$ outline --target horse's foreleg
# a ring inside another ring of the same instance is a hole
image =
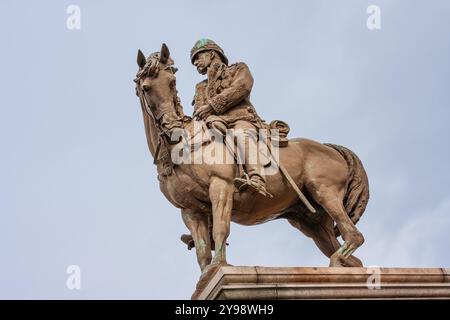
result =
[[[208,216],[203,213],[193,211],[195,210],[185,209],[181,209],[182,217],[185,224],[190,231],[192,235],[195,244],[197,259],[199,265],[202,271],[210,264],[212,259],[211,250],[210,238],[208,226]]]
[[[218,177],[212,177],[209,190],[209,195],[212,206],[213,228],[212,233],[215,244],[215,254],[212,261],[212,264],[226,264],[226,241],[230,232],[230,222],[233,203],[233,196],[234,188],[233,183]]]

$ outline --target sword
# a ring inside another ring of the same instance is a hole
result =
[[[298,187],[294,180],[292,178],[287,170],[284,166],[283,164],[276,160],[271,151],[269,142],[267,144],[270,152],[270,156],[279,168],[282,173],[288,181],[291,186],[295,191],[300,199],[310,212],[315,213],[316,213],[316,210],[311,204],[305,196]]]

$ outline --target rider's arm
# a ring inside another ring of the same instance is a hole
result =
[[[223,89],[223,91],[212,98],[209,103],[214,110],[216,114],[222,114],[231,108],[239,103],[250,95],[253,84],[253,78],[251,74],[249,69],[245,63],[239,63],[237,66],[237,71],[233,78],[231,85],[227,88]]]

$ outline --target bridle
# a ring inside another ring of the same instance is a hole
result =
[[[170,152],[168,139],[169,137],[169,131],[165,128],[163,126],[161,122],[162,117],[158,117],[153,111],[157,109],[149,103],[145,94],[139,84],[144,77],[157,77],[159,72],[163,70],[165,71],[169,70],[174,75],[176,71],[176,68],[170,65],[166,66],[162,69],[160,69],[160,63],[158,54],[153,54],[142,69],[139,71],[134,80],[136,84],[136,93],[140,100],[141,105],[146,113],[154,122],[158,131],[158,143],[155,151],[153,164],[157,165],[163,163],[164,171],[158,175],[169,176],[173,171],[173,167],[174,165],[170,157]],[[179,102],[176,92],[173,97],[175,107],[178,107]],[[180,118],[181,123],[183,128],[183,122]],[[160,152],[163,155],[160,157]]]

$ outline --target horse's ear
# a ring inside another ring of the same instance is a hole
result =
[[[145,65],[146,64],[146,60],[145,56],[139,48],[137,55],[137,62],[138,66],[142,69]]]
[[[164,64],[166,64],[169,58],[170,54],[169,50],[166,44],[164,43],[163,42],[161,49],[161,55],[160,62]]]

